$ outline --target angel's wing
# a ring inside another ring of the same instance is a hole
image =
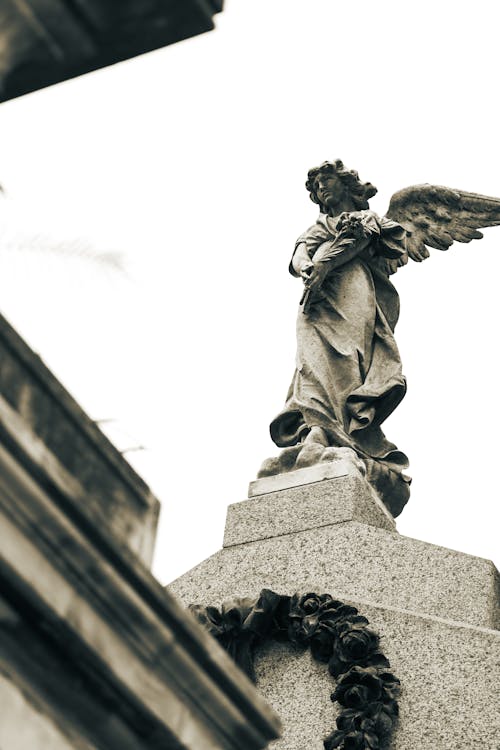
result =
[[[454,241],[469,242],[473,239],[480,239],[484,235],[477,229],[500,224],[500,199],[434,185],[425,184],[406,188],[393,195],[386,216],[402,225],[406,231],[406,256],[396,262],[388,261],[386,270],[390,273],[394,272],[410,258],[416,261],[421,261],[430,256],[427,246],[441,250],[447,250]]]

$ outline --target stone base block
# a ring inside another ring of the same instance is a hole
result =
[[[383,649],[391,664],[391,670],[401,679],[400,718],[389,750],[447,750],[470,747],[494,750],[500,749],[500,715],[498,703],[498,686],[500,682],[500,632],[466,626],[434,618],[423,618],[404,611],[390,610],[353,602],[382,636]],[[256,655],[257,684],[260,692],[281,717],[284,729],[282,739],[270,745],[277,750],[323,750],[323,740],[335,727],[338,704],[332,704],[328,697],[336,682],[328,674],[326,666],[313,660],[309,651],[303,652],[290,644],[270,643],[260,648]]]
[[[390,750],[454,750],[459,747],[479,747],[485,750],[500,750],[500,729],[497,694],[500,681],[500,631],[492,629],[498,624],[497,573],[491,562],[399,535],[358,472],[350,471],[347,475],[274,492],[229,507],[224,548],[170,585],[170,589],[186,604],[218,605],[238,597],[257,597],[264,587],[281,594],[317,592],[354,604],[382,637],[381,646],[402,684],[401,717]],[[296,651],[290,644],[265,644],[255,658],[259,689],[284,720],[284,737],[276,743],[276,750],[323,750],[322,741],[335,727],[336,706],[328,700],[334,684],[325,666],[313,661],[309,652]]]
[[[390,531],[395,531],[395,521],[389,512],[370,487],[367,482],[353,465],[338,461],[334,463],[345,465],[345,469],[332,478],[322,478],[316,481],[271,492],[229,506],[227,514],[224,542],[224,547],[351,521],[357,521]],[[284,478],[302,473],[307,477],[311,474],[311,469],[304,469],[287,475],[279,475]],[[269,482],[276,477],[270,477],[254,482]]]
[[[495,566],[489,561],[416,540],[357,522],[352,521],[224,548],[178,579],[170,587],[185,603],[217,604],[233,596],[254,596],[264,587],[283,593],[315,591],[327,592],[339,598],[353,598],[484,627],[496,627],[498,609]]]

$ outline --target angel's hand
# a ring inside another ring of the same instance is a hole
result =
[[[343,212],[339,217],[337,224],[338,233],[354,239],[360,239],[365,237],[370,233],[365,228],[363,224],[363,216],[361,212]]]
[[[301,266],[300,271],[300,276],[306,286],[309,281],[311,274],[314,268],[314,265],[312,261],[308,261]]]
[[[341,230],[355,220],[354,216],[355,216],[354,212],[343,212],[339,215],[336,227],[339,230]]]
[[[328,267],[328,263],[324,262],[313,263],[311,271],[305,283],[306,288],[312,293],[317,292],[321,287],[327,275],[329,269]]]

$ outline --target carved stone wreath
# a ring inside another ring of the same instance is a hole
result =
[[[284,640],[305,648],[310,647],[313,658],[328,665],[328,671],[338,681],[330,699],[343,707],[336,721],[337,727],[324,741],[325,750],[381,750],[388,747],[398,714],[397,698],[400,692],[400,681],[389,671],[390,663],[381,651],[379,635],[369,628],[368,620],[357,612],[356,608],[333,599],[330,595],[310,593],[302,595],[284,596],[264,588],[257,599],[239,598],[223,604],[220,610],[213,606],[191,605],[189,608],[254,682],[253,648],[269,639]]]

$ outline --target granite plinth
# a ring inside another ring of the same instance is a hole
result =
[[[401,679],[400,717],[390,746],[390,750],[447,750],[458,747],[479,747],[490,750],[500,749],[500,722],[496,695],[500,681],[500,631],[430,616],[420,616],[414,612],[380,606],[376,603],[354,600],[341,591],[327,585],[325,580],[305,581],[292,569],[287,584],[278,585],[278,581],[269,574],[265,584],[280,593],[311,590],[321,593],[328,591],[334,597],[356,606],[381,636],[384,654],[389,658],[392,671]],[[324,664],[314,661],[310,653],[288,643],[268,642],[256,651],[255,664],[259,692],[282,719],[283,737],[270,745],[277,750],[301,750],[304,746],[314,750],[323,750],[323,740],[335,727],[335,719],[339,709],[328,699],[335,685]],[[209,576],[197,582],[197,591],[192,590],[187,602],[197,593],[199,601],[216,605],[235,596],[249,596],[256,598],[260,590],[256,584],[260,571],[256,571],[253,589],[235,577],[235,568],[230,569],[223,585]],[[185,588],[177,582],[171,587],[178,595]]]
[[[382,636],[384,652],[391,662],[391,669],[401,680],[400,717],[390,746],[391,750],[449,750],[461,747],[473,747],[495,750],[500,746],[500,715],[497,698],[500,681],[500,632],[467,626],[435,618],[424,618],[402,611],[385,609],[352,601]],[[263,696],[282,718],[284,729],[283,738],[270,746],[280,750],[295,750],[306,747],[310,750],[323,750],[323,740],[334,728],[339,704],[332,704],[329,697],[335,683],[324,664],[314,661],[309,651],[304,652],[288,643],[269,642],[257,651],[255,661],[258,688]]]
[[[185,602],[218,603],[232,596],[251,596],[265,586],[283,594],[292,586],[294,590],[332,592],[342,597],[359,599],[488,628],[496,628],[499,622],[498,573],[490,561],[399,535],[394,529],[394,522],[355,466],[351,464],[348,475],[268,494],[228,506],[224,548],[173,583],[170,588]],[[208,585],[210,600],[203,598]]]
[[[390,531],[395,531],[395,521],[388,511],[355,467],[347,462],[339,461],[342,467],[334,477],[315,481],[297,486],[293,484],[287,488],[254,497],[228,507],[224,540],[224,547],[352,521],[357,521]],[[299,470],[304,478],[310,475],[311,469]],[[259,481],[263,482],[274,477],[270,477]],[[299,471],[290,473],[297,475]]]
[[[391,750],[450,750],[457,747],[480,747],[486,750],[500,750],[500,727],[496,697],[500,674],[500,632],[494,629],[498,624],[498,573],[490,561],[399,535],[387,520],[365,479],[352,468],[347,475],[301,487],[288,488],[229,506],[224,548],[172,583],[169,588],[186,604],[218,605],[237,597],[257,597],[264,587],[289,596],[296,592],[330,593],[333,597],[355,605],[382,637],[382,647],[402,685],[399,723],[391,742]],[[285,731],[282,738],[272,745],[278,750],[323,750],[323,740],[334,728],[338,707],[328,700],[334,684],[325,666],[290,644],[266,643],[256,654],[257,687],[281,717]]]

